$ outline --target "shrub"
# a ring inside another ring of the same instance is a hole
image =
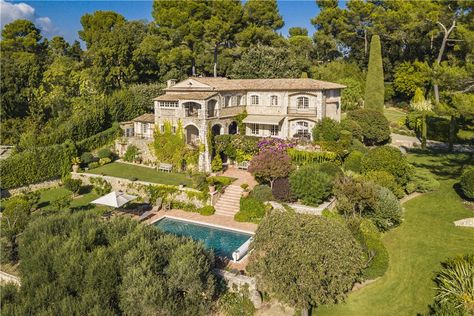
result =
[[[205,216],[209,216],[214,214],[215,212],[215,208],[211,205],[207,205],[198,209],[198,213]]]
[[[272,194],[274,198],[278,201],[283,202],[291,202],[295,200],[295,199],[292,193],[291,194],[289,179],[287,178],[279,178],[274,181],[272,189]]]
[[[384,231],[388,230],[400,224],[402,220],[402,209],[399,201],[393,193],[389,189],[382,187],[378,187],[376,191],[376,196],[375,202],[372,206],[370,210],[367,211],[367,217],[371,219],[376,226],[377,226],[379,230]]]
[[[333,152],[319,152],[315,151],[313,152],[293,149],[291,148],[287,150],[288,154],[291,158],[292,162],[298,165],[302,165],[314,163],[321,163],[327,161],[334,161],[334,162],[338,161],[338,155]]]
[[[249,186],[247,183],[244,183],[240,185],[241,188],[245,190],[247,190]]]
[[[98,151],[98,158],[100,159],[107,158],[111,159],[113,155],[113,154],[110,149],[106,148],[103,148]]]
[[[389,255],[387,250],[381,240],[381,236],[375,225],[369,220],[363,219],[358,226],[358,231],[355,238],[360,242],[366,254],[367,264],[366,268],[363,270],[362,277],[367,280],[375,279],[375,278],[383,276],[387,270],[389,265]]]
[[[344,170],[349,170],[357,173],[361,173],[362,169],[362,159],[364,155],[363,153],[357,150],[354,150],[348,155],[344,161],[343,166]]]
[[[77,194],[79,191],[82,185],[82,181],[79,179],[73,179],[69,177],[65,179],[64,178],[63,183],[64,187],[68,190],[75,194]]]
[[[278,151],[264,150],[252,158],[250,165],[248,170],[253,174],[258,181],[273,184],[274,179],[280,178],[287,177],[294,167],[291,162],[290,156],[284,151]]]
[[[100,196],[104,195],[111,192],[112,188],[111,184],[105,180],[101,178],[97,177],[92,177],[91,179],[90,177],[90,182],[93,186],[93,189],[96,194]]]
[[[411,173],[411,167],[406,158],[399,149],[389,146],[384,146],[371,149],[362,159],[362,168],[364,173],[371,171],[386,171],[394,176],[398,184],[403,186],[407,183]]]
[[[338,141],[340,134],[340,124],[336,121],[328,117],[325,117],[315,125],[312,131],[313,139],[315,141]]]
[[[95,159],[92,153],[88,152],[84,152],[81,156],[80,158],[81,162],[85,165],[87,165],[92,162],[94,162]]]
[[[88,168],[90,169],[94,169],[98,167],[99,167],[99,162],[92,162],[88,164]]]
[[[376,185],[371,182],[365,182],[363,179],[346,176],[337,177],[334,185],[333,192],[337,199],[337,207],[338,211],[348,217],[365,216],[367,211],[370,210],[376,199]]]
[[[387,142],[390,138],[390,133],[389,122],[381,112],[375,110],[365,109],[361,109],[349,112],[347,117],[352,120],[358,123],[362,129],[363,135],[363,140],[366,145],[372,145],[379,144]]]
[[[364,176],[365,180],[374,182],[376,184],[389,189],[397,198],[401,198],[404,196],[404,192],[400,185],[398,185],[393,175],[385,171],[368,171]]]
[[[255,312],[255,308],[252,302],[248,297],[248,293],[244,293],[240,292],[236,293],[232,292],[227,292],[218,300],[219,310],[226,316],[253,316]]]
[[[474,169],[470,169],[470,170],[465,171],[462,175],[460,179],[460,186],[463,193],[466,197],[470,199],[474,199]]]
[[[136,146],[131,144],[131,145],[128,146],[126,151],[123,157],[123,160],[129,162],[133,162],[138,159],[140,154],[139,150]]]
[[[342,169],[335,163],[333,162],[324,162],[322,163],[317,165],[319,171],[327,174],[334,178],[339,175],[342,175],[343,173]]]
[[[264,203],[252,197],[244,197],[240,199],[240,207],[239,212],[235,214],[234,219],[239,222],[245,222],[258,223],[262,220],[265,215],[266,209]]]
[[[196,173],[192,175],[192,177],[193,187],[203,192],[208,190],[209,183],[207,179],[207,175],[204,173]]]
[[[308,165],[302,167],[290,175],[290,188],[297,198],[301,199],[304,204],[317,206],[330,196],[332,188],[332,177],[325,173],[319,171],[318,165]]]
[[[179,209],[188,212],[198,212],[198,209],[195,204],[181,201],[177,200],[173,200],[171,203],[171,208],[175,209]]]
[[[111,162],[111,159],[109,158],[101,158],[99,161],[99,165],[101,166],[107,164]]]
[[[213,172],[217,172],[222,171],[223,167],[222,164],[223,164],[222,160],[220,156],[220,154],[216,154],[216,155],[212,161],[211,164],[212,170]]]
[[[439,188],[440,184],[428,170],[424,169],[415,168],[413,173],[410,174],[410,179],[407,184],[406,189],[407,193],[418,192],[424,193],[427,192],[435,191]]]
[[[363,132],[361,127],[356,121],[349,119],[345,119],[341,120],[340,126],[341,130],[345,130],[351,132],[353,138],[360,140],[364,139],[363,138]]]
[[[369,151],[367,147],[361,142],[357,139],[353,139],[352,142],[351,147],[350,145],[349,149],[351,152],[356,150],[361,152],[365,154],[366,153]]]
[[[353,137],[351,132],[346,130],[341,130],[340,133],[339,140],[344,143],[349,144],[351,144],[352,140],[352,136]]]
[[[436,288],[436,294],[435,298],[436,302],[442,305],[447,304],[454,303],[460,315],[470,315],[474,314],[474,289],[473,285],[474,273],[474,254],[468,254],[470,255],[461,256],[448,260],[442,264],[442,269],[435,278]]]
[[[40,182],[68,174],[71,170],[71,159],[77,156],[77,152],[74,145],[71,141],[67,141],[63,144],[44,147],[38,147],[31,150],[27,150],[14,154],[7,158],[0,161],[1,189],[9,189],[26,185]]]
[[[272,189],[267,185],[258,185],[253,188],[253,189],[250,194],[250,196],[262,202],[273,200],[273,198]]]
[[[344,224],[318,216],[288,212],[271,211],[264,219],[257,229],[252,246],[252,250],[247,268],[251,274],[256,276],[258,288],[268,293],[281,302],[289,303],[298,308],[305,308],[340,302],[350,290],[357,279],[363,267],[363,252],[361,247]]]

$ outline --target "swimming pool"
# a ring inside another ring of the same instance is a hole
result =
[[[207,249],[212,249],[215,255],[228,258],[232,260],[232,253],[238,249],[243,244],[253,236],[247,233],[231,230],[180,220],[168,217],[163,218],[154,223],[154,226],[165,232],[180,236],[190,237],[192,239],[196,241],[202,241]]]

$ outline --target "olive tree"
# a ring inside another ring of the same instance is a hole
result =
[[[259,226],[251,246],[253,250],[248,267],[248,271],[257,278],[258,287],[281,301],[305,310],[325,304],[338,303],[342,301],[357,279],[363,267],[363,254],[360,244],[355,240],[347,227],[337,221],[317,216],[288,212],[272,211],[264,219]]]

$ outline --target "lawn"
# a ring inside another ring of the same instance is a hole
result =
[[[178,185],[182,184],[191,187],[192,185],[192,180],[187,175],[179,173],[170,172],[161,172],[150,168],[115,162],[87,171],[88,173],[97,174],[122,178],[131,179],[136,178],[137,180],[162,184],[171,185]]]
[[[390,121],[388,122],[399,122],[401,118],[405,118],[406,114],[405,112],[401,110],[396,108],[391,107],[389,108],[384,108],[384,113],[385,117]]]
[[[62,187],[57,187],[41,191],[40,199],[38,205],[38,209],[49,210],[54,210],[51,203],[59,198],[66,196],[72,196],[72,193],[66,189]],[[99,197],[98,195],[91,191],[90,191],[76,197],[71,201],[70,208],[75,211],[80,210],[94,210],[101,211],[107,208],[104,206],[100,206],[89,203]]]
[[[467,155],[439,154],[410,154],[409,159],[419,167],[424,167],[436,172],[437,176],[441,183],[440,191],[423,195],[405,203],[404,223],[399,227],[385,234],[383,240],[390,254],[390,265],[386,274],[378,281],[350,295],[344,304],[319,308],[316,312],[317,315],[414,315],[428,312],[428,305],[432,302],[434,292],[432,278],[440,268],[440,263],[449,257],[467,253],[471,251],[474,244],[474,229],[457,227],[453,226],[453,221],[474,215],[466,206],[453,188],[460,170],[456,164],[474,165],[472,156]]]

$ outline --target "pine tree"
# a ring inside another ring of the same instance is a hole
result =
[[[371,40],[368,70],[366,82],[365,100],[364,107],[368,109],[373,109],[382,112],[384,104],[384,78],[382,60],[380,39],[378,35],[374,35]]]

